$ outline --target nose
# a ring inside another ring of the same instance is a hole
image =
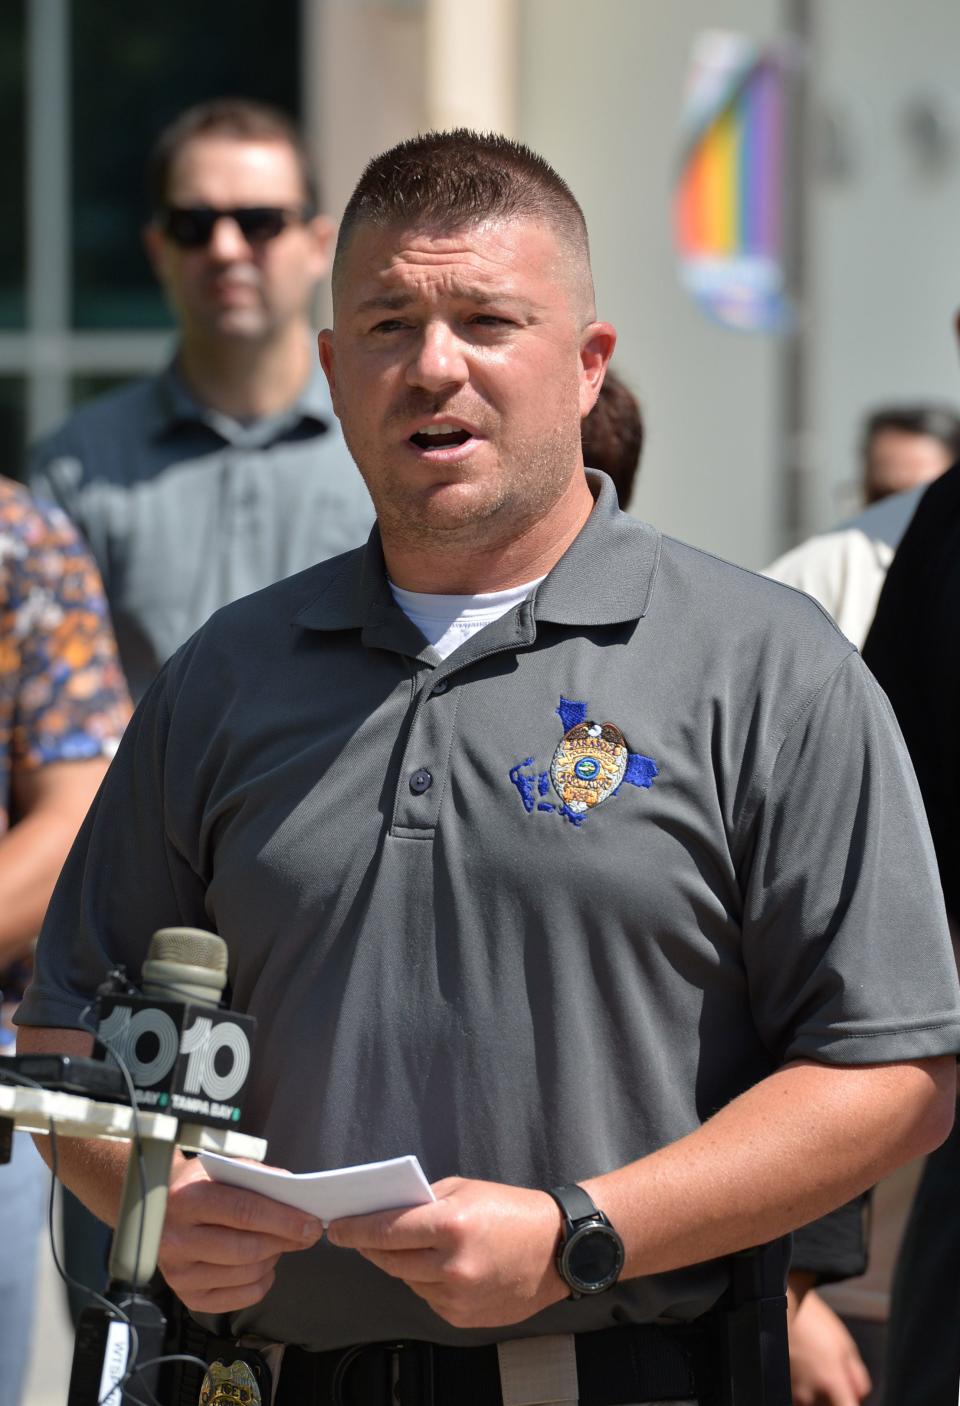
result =
[[[217,260],[224,262],[251,259],[254,254],[250,244],[245,237],[235,219],[227,215],[221,215],[214,223],[208,246],[208,253]]]
[[[434,392],[464,384],[470,378],[462,344],[451,327],[445,322],[438,320],[429,323],[425,326],[407,368],[406,377],[408,384]]]

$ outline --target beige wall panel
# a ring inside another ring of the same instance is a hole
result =
[[[461,126],[501,132],[509,136],[515,135],[516,109],[516,67],[518,28],[517,0],[429,0],[426,5],[427,119],[430,127],[447,129]]]
[[[750,566],[762,566],[779,548],[777,416],[779,348],[770,338],[728,332],[707,322],[679,286],[671,243],[670,200],[678,148],[677,125],[691,42],[700,28],[726,27],[763,37],[774,28],[778,8],[767,0],[667,3],[658,0],[595,0],[589,7],[572,0],[524,0],[522,7],[518,134],[554,163],[582,202],[590,226],[600,314],[614,322],[621,336],[614,363],[643,400],[649,436],[633,510],[670,533]]]
[[[313,0],[306,7],[307,73],[316,76],[316,90],[308,77],[308,120],[323,169],[328,208],[338,218],[364,165],[374,155],[423,128],[426,114],[425,33],[424,8],[419,6],[366,3],[362,0]]]

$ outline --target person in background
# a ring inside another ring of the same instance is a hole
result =
[[[921,1171],[918,1163],[901,1168],[874,1190],[869,1214],[852,1207],[796,1237],[795,1250],[817,1268],[817,1281],[830,1286],[821,1294],[810,1291],[790,1329],[796,1406],[852,1406],[861,1400],[872,1406],[881,1399],[890,1278],[907,1213]],[[770,565],[765,574],[806,591],[821,603],[852,642],[862,648],[890,562],[926,488],[960,456],[960,417],[947,405],[884,405],[866,417],[861,438],[861,491],[867,508],[831,532],[813,537]],[[865,1214],[863,1257],[856,1268],[860,1214]]]
[[[218,99],[190,109],[160,134],[149,163],[146,249],[178,325],[178,345],[165,371],[84,405],[30,453],[27,476],[37,495],[55,499],[81,529],[98,563],[108,596],[124,670],[135,698],[140,697],[166,658],[219,606],[365,540],[373,519],[372,504],[345,448],[312,343],[310,312],[314,291],[328,268],[333,225],[318,209],[316,186],[300,136],[288,116],[272,108],[242,99]]]
[[[162,373],[121,388],[82,407],[30,452],[27,476],[36,494],[60,504],[84,534],[103,576],[125,675],[135,699],[142,695],[165,660],[217,607],[364,541],[373,521],[373,506],[345,447],[316,358],[310,319],[312,297],[328,269],[333,225],[318,209],[317,186],[300,136],[288,115],[245,99],[224,98],[188,109],[160,134],[148,163],[146,249],[178,325],[175,357]],[[64,1197],[65,1255],[72,1278],[99,1290],[104,1281],[108,1234],[68,1192]],[[73,1288],[68,1292],[74,1317],[84,1301]]]
[[[13,1016],[30,974],[32,947],[59,870],[120,738],[130,709],[96,569],[63,513],[34,504],[22,486],[0,476],[0,992],[0,1055],[13,1053]],[[31,1337],[37,1241],[41,1229],[44,1192],[50,1181],[29,1136],[16,1134],[11,1161],[0,1167],[0,1406],[18,1406]]]
[[[862,435],[863,495],[867,506],[915,488],[926,488],[960,457],[960,419],[953,409],[944,405],[923,404],[917,405],[882,407],[867,417]]]
[[[609,366],[594,407],[581,423],[581,442],[584,464],[607,473],[613,479],[619,505],[624,512],[629,508],[644,441],[645,430],[638,400],[614,371]]]
[[[867,506],[863,512],[829,532],[814,536],[780,557],[766,568],[765,574],[814,596],[853,643],[861,647],[871,622],[889,563],[926,486],[960,457],[960,417],[951,409],[940,405],[882,406],[866,418],[862,439],[862,493]]]
[[[960,933],[960,468],[958,464],[926,490],[891,566],[864,649],[864,658],[890,697],[915,767],[930,824],[958,958]],[[928,1157],[912,1206],[895,1271],[887,1337],[886,1406],[956,1406],[960,1392],[960,1135],[957,1124],[946,1142]]]

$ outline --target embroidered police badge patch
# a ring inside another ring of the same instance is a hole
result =
[[[583,721],[568,730],[555,751],[550,768],[550,777],[557,794],[573,813],[581,814],[600,804],[614,792],[624,778],[629,754],[622,732],[614,724]]]
[[[649,789],[659,772],[655,762],[642,754],[630,752],[624,735],[618,726],[610,722],[598,723],[587,719],[585,703],[561,697],[557,711],[565,730],[555,752],[548,772],[532,773],[526,770],[535,764],[531,757],[511,768],[510,777],[526,810],[559,814],[578,827],[588,814],[617,792],[624,783]],[[551,786],[562,804],[547,801]]]

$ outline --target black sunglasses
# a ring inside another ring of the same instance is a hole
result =
[[[303,221],[306,217],[305,210],[268,206],[248,206],[223,209],[205,206],[167,206],[159,212],[159,224],[164,233],[181,248],[198,249],[206,246],[211,239],[215,225],[222,218],[229,218],[235,221],[246,241],[252,245],[260,245],[278,236],[291,224]]]

